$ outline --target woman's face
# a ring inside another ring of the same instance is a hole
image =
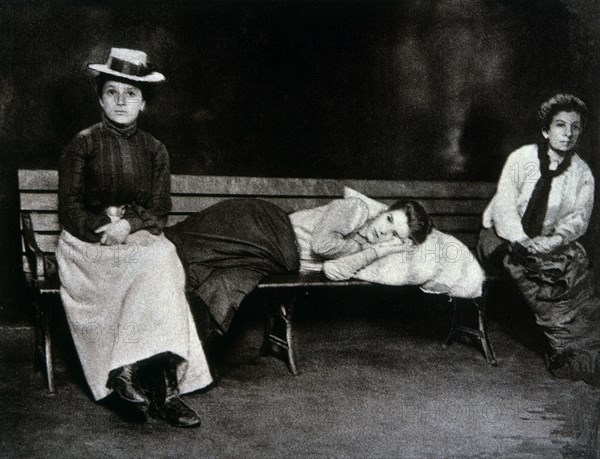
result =
[[[145,107],[142,91],[137,87],[127,83],[118,81],[108,80],[104,85],[100,99],[100,104],[108,118],[115,123],[126,125],[136,121],[140,113]]]
[[[400,241],[410,236],[410,229],[408,225],[408,219],[404,210],[393,210],[384,212],[368,222],[358,232],[367,239],[369,243],[374,244],[391,241],[396,238]]]
[[[548,129],[541,132],[548,141],[550,146],[556,153],[563,154],[567,153],[575,147],[582,129],[581,116],[576,112],[568,111],[570,112],[560,111],[553,118]]]

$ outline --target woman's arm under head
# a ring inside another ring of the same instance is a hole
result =
[[[361,244],[355,240],[347,237],[363,225],[368,219],[368,207],[364,202],[357,198],[349,198],[332,201],[327,207],[326,211],[320,221],[316,223],[311,239],[311,249],[314,254],[326,259],[333,259],[350,254],[355,253],[362,248]]]
[[[412,241],[408,240],[406,241],[398,241],[388,242],[370,246],[356,253],[331,260],[326,261],[323,266],[323,271],[327,278],[334,280],[346,280],[355,276],[357,272],[372,264],[373,262],[382,258],[388,255],[405,252],[413,249]]]
[[[323,265],[323,271],[327,278],[338,281],[347,280],[351,278],[361,269],[377,259],[377,255],[375,251],[371,246],[369,248],[347,256],[332,260],[326,261]]]

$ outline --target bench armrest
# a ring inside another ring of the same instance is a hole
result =
[[[25,248],[26,260],[29,266],[24,266],[25,274],[29,281],[37,282],[45,280],[45,275],[43,254],[36,241],[31,216],[29,212],[22,212],[21,215],[22,235],[24,247]]]

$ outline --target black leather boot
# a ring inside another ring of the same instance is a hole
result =
[[[132,403],[146,406],[149,404],[149,400],[141,387],[137,384],[136,379],[137,366],[134,364],[133,364],[120,367],[111,371],[109,375],[106,387],[114,391],[124,400]]]
[[[154,373],[156,375],[152,383],[152,392],[150,408],[150,415],[153,417],[163,419],[173,426],[180,427],[199,427],[201,424],[201,420],[197,413],[180,399],[177,378],[177,363],[172,355],[164,359],[164,364],[159,366]]]

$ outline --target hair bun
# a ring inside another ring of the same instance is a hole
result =
[[[537,113],[539,120],[549,124],[550,119],[549,118],[553,116],[559,111],[575,110],[580,113],[582,117],[587,117],[588,111],[586,104],[579,98],[569,93],[558,93],[542,103]]]

